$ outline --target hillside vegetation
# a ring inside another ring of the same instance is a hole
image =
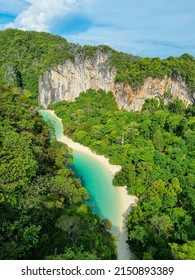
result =
[[[118,52],[107,46],[100,46],[96,47],[92,46],[86,46],[82,47],[77,44],[71,44],[61,37],[42,32],[24,31],[13,29],[9,29],[4,31],[0,31],[0,80],[5,82],[22,88],[30,92],[32,102],[37,103],[38,89],[38,84],[40,76],[45,71],[55,65],[61,64],[68,59],[74,60],[76,56],[80,58],[81,61],[88,57],[94,58],[93,57],[97,51],[109,53],[110,61],[109,60],[110,67],[113,67],[117,69],[116,81],[130,84],[134,89],[141,85],[147,77],[154,77],[163,78],[165,75],[174,77],[174,76],[179,74],[187,84],[191,92],[193,93],[195,89],[195,61],[193,57],[187,54],[185,54],[178,58],[171,57],[162,60],[159,58],[142,58],[128,54]]]
[[[21,90],[10,87],[0,86],[0,156],[1,160],[0,167],[0,259],[43,259],[47,258],[64,259],[116,259],[116,250],[114,240],[108,230],[106,220],[101,220],[97,215],[93,215],[91,209],[84,203],[89,197],[88,193],[79,180],[74,178],[73,170],[67,167],[72,164],[72,156],[67,146],[57,141],[53,137],[53,130],[48,126],[30,103],[27,95]]]
[[[10,84],[14,84],[14,85],[30,91],[33,100],[37,103],[38,89],[38,82],[40,74],[41,74],[49,68],[54,65],[62,63],[67,59],[71,57],[68,50],[69,49],[69,45],[66,40],[58,36],[55,36],[44,32],[24,31],[12,29],[9,29],[5,31],[0,31],[0,80]]]
[[[140,87],[146,77],[180,76],[186,82],[192,95],[195,89],[195,62],[192,56],[185,54],[178,58],[170,57],[163,60],[156,58],[142,58],[118,52],[106,46],[93,47],[70,44],[63,38],[42,32],[32,32],[9,29],[0,32],[0,205],[0,259],[116,259],[116,251],[114,239],[108,231],[108,221],[100,219],[97,215],[93,215],[91,210],[85,203],[89,195],[79,180],[74,177],[74,173],[70,168],[73,159],[70,150],[54,138],[52,126],[46,124],[37,112],[38,94],[38,83],[41,74],[54,65],[61,64],[68,59],[74,60],[76,56],[81,60],[88,57],[93,58],[97,51],[109,53],[109,66],[117,69],[116,81],[130,84],[134,88]],[[122,186],[127,185],[130,194],[139,196],[139,203],[127,217],[128,243],[132,251],[138,259],[195,259],[195,109],[193,104],[186,108],[181,100],[175,100],[167,105],[154,99],[146,100],[141,112],[128,112],[124,110],[119,111],[112,93],[106,93],[102,90],[97,91],[90,89],[78,97],[74,103],[63,101],[50,106],[63,121],[65,134],[95,151],[108,157],[111,163],[121,165],[122,169],[115,177],[113,183]]]
[[[64,132],[74,140],[109,158],[111,163],[121,165],[123,169],[114,177],[114,185],[127,186],[130,194],[138,196],[139,200],[138,206],[134,208],[127,218],[128,236],[128,243],[138,259],[195,259],[194,251],[195,247],[195,145],[195,107],[191,105],[187,110],[181,100],[176,100],[165,106],[163,102],[159,105],[155,99],[146,100],[142,112],[128,112],[124,110],[119,111],[111,93],[106,94],[102,89],[97,92],[91,89],[79,96],[74,103],[60,102],[50,106],[62,120],[64,125]]]

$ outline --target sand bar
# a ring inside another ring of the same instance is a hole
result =
[[[115,187],[117,190],[119,201],[120,206],[119,208],[120,210],[117,227],[118,226],[117,240],[118,254],[118,259],[121,260],[126,260],[131,259],[132,255],[126,243],[127,237],[127,230],[125,224],[125,218],[128,214],[130,212],[131,208],[130,204],[135,203],[137,202],[138,198],[134,196],[129,195],[127,189],[127,187]],[[83,152],[89,155],[100,162],[101,162],[110,173],[112,177],[122,168],[118,165],[114,165],[110,164],[108,159],[101,155],[99,155],[94,152],[87,147],[79,143],[75,142],[71,139],[69,137],[62,135],[64,136],[57,137],[58,141],[65,143],[68,146],[72,149],[78,151]],[[55,111],[49,110],[46,111],[48,112],[55,117],[61,122],[61,119],[56,116],[54,112]]]

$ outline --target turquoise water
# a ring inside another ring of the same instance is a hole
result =
[[[39,112],[43,117],[46,122],[51,121],[52,124],[54,128],[56,138],[61,137],[63,134],[63,126],[62,124],[57,117],[52,115],[49,111],[45,110],[39,110]]]
[[[94,213],[98,213],[102,219],[109,219],[112,223],[114,232],[115,231],[115,227],[117,223],[118,211],[119,213],[118,207],[118,203],[116,190],[112,184],[112,178],[108,170],[104,168],[102,164],[91,156],[82,152],[77,151],[73,151],[74,161],[74,167],[77,176],[81,178],[83,185],[86,187],[90,194],[90,200],[88,203],[92,208]]]
[[[112,223],[112,232],[115,233],[117,232],[117,228],[116,228],[119,210],[118,208],[119,203],[118,202],[116,189],[112,186],[112,177],[108,170],[95,158],[83,152],[78,151],[74,149],[73,154],[74,163],[73,168],[77,177],[81,179],[84,187],[89,191],[90,195],[90,200],[85,202],[92,207],[93,212],[98,214],[102,219],[109,219]],[[46,121],[50,121],[54,124],[55,133],[57,138],[63,135],[63,127],[60,121],[56,117],[51,115],[48,111],[44,110],[40,110],[40,113]]]

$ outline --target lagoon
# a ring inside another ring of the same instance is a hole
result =
[[[63,126],[61,120],[54,113],[54,111],[48,110],[39,110],[39,112],[43,117],[45,121],[51,121],[53,124],[57,140],[67,144],[73,151],[73,169],[75,172],[75,176],[81,179],[83,186],[87,189],[90,194],[90,200],[85,202],[92,208],[93,213],[97,213],[101,219],[109,219],[112,224],[111,233],[115,235],[118,249],[118,260],[128,260],[132,258],[132,255],[126,242],[128,233],[125,223],[125,218],[131,209],[131,203],[136,203],[138,199],[134,196],[130,196],[128,193],[127,187],[113,187],[112,181],[114,174],[122,167],[115,165],[111,165],[106,158],[93,152],[87,147],[73,141],[63,134]]]
[[[112,233],[116,235],[118,231],[117,227],[117,223],[119,216],[119,199],[117,195],[117,189],[113,186],[112,181],[113,176],[97,159],[86,153],[82,151],[73,150],[73,168],[75,172],[75,176],[81,179],[83,186],[87,189],[90,194],[90,200],[85,202],[92,208],[93,213],[97,213],[101,219],[109,219],[112,224]],[[63,135],[63,127],[61,122],[56,116],[52,114],[47,110],[40,110],[39,112],[43,117],[46,122],[51,121],[54,127],[56,139],[60,139]]]

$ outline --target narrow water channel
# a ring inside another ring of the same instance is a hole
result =
[[[102,219],[109,219],[112,224],[112,233],[117,234],[117,223],[119,212],[119,205],[116,188],[112,184],[112,176],[106,168],[97,160],[93,157],[84,152],[73,150],[73,168],[77,177],[78,177],[82,180],[83,186],[87,189],[90,194],[90,199],[87,203],[92,207],[93,212],[98,214]],[[62,124],[56,116],[50,114],[48,110],[40,110],[40,113],[46,121],[50,120],[53,124],[55,132],[55,135],[57,139],[63,135],[63,128]]]
[[[127,189],[114,187],[112,183],[113,174],[109,167],[105,163],[106,159],[104,157],[102,163],[102,157],[91,152],[87,152],[88,148],[74,142],[63,135],[63,126],[61,120],[49,110],[40,110],[39,112],[43,117],[46,122],[51,121],[54,127],[56,139],[65,143],[73,149],[73,168],[77,177],[81,179],[83,186],[87,189],[90,194],[90,200],[85,202],[93,209],[93,213],[97,213],[101,219],[109,219],[112,224],[111,232],[117,237],[118,257],[119,260],[126,260],[131,259],[132,255],[126,243],[127,237],[127,230],[125,224],[125,216],[129,210],[130,204],[137,201],[137,198],[128,196]],[[116,168],[116,166],[111,166]]]

